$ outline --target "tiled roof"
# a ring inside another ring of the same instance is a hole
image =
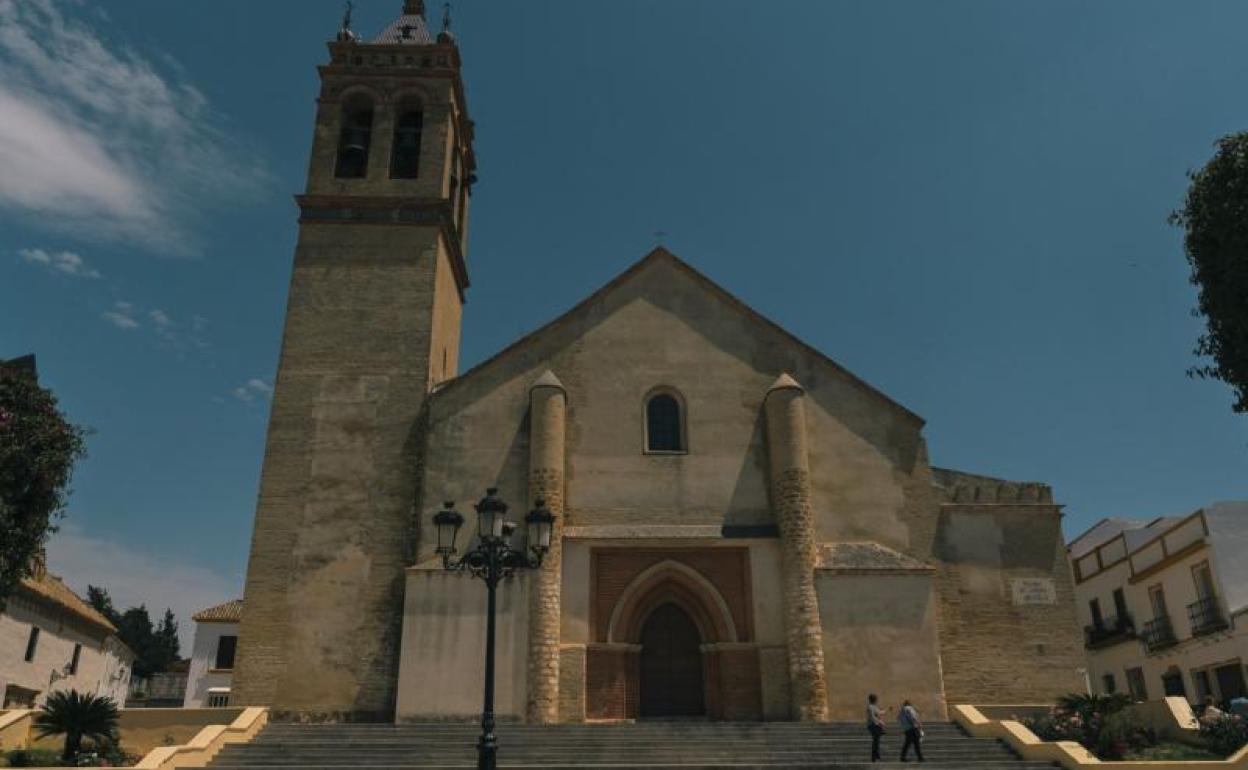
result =
[[[202,610],[193,616],[194,622],[240,622],[243,608],[243,599],[237,599],[219,605]]]
[[[427,23],[422,15],[405,13],[392,22],[371,41],[374,44],[430,45],[434,43],[434,39],[429,30]]]
[[[116,629],[111,622],[76,594],[58,577],[40,569],[36,575],[22,579],[21,587],[27,595],[35,600],[54,605],[76,616],[80,619],[111,634],[116,633]]]

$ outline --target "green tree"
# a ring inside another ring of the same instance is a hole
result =
[[[112,622],[118,629],[118,637],[137,655],[133,668],[134,676],[142,678],[167,670],[180,659],[180,644],[178,636],[178,624],[172,610],[167,608],[161,621],[154,625],[145,605],[129,608],[123,613],[118,613],[107,590],[96,586],[88,586],[87,597],[90,605]]]
[[[163,618],[154,633],[154,656],[153,665],[158,666],[158,670],[167,670],[172,664],[180,659],[180,644],[178,636],[178,624],[172,611],[167,608]]]
[[[74,463],[85,455],[85,431],[67,421],[51,392],[39,386],[31,372],[0,363],[0,607],[24,577],[30,576],[31,563],[55,528],[55,521],[63,515]]]
[[[121,615],[115,608],[109,594],[106,589],[94,586],[88,585],[87,595],[88,603],[115,626],[120,626],[121,620]]]
[[[1173,213],[1169,221],[1185,229],[1184,247],[1191,270],[1190,281],[1198,287],[1197,313],[1205,318],[1206,330],[1198,339],[1194,353],[1207,361],[1188,370],[1190,376],[1220,380],[1231,386],[1234,392],[1233,410],[1239,413],[1248,412],[1248,131],[1220,138],[1214,156],[1201,170],[1188,173],[1191,181],[1183,207]]]
[[[155,636],[151,619],[145,605],[126,609],[117,625],[119,638],[137,655],[132,669],[135,676],[145,678],[162,669],[156,665],[155,644]]]
[[[99,744],[115,742],[119,712],[113,700],[71,690],[53,692],[33,720],[38,739],[56,735],[65,735],[65,742],[61,758],[66,765],[72,764],[81,750],[83,739],[90,739]]]

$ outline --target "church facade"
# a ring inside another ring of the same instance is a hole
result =
[[[299,234],[253,536],[234,681],[235,705],[265,705],[291,717],[390,720],[468,717],[479,710],[485,626],[485,587],[467,575],[443,570],[431,518],[446,500],[456,500],[471,524],[471,502],[496,486],[518,519],[541,498],[558,517],[552,549],[540,569],[513,577],[499,588],[498,712],[503,716],[545,723],[697,716],[725,720],[858,720],[868,691],[892,703],[909,697],[926,715],[943,718],[950,703],[1035,703],[1081,687],[1083,659],[1057,506],[1048,487],[935,468],[928,461],[921,418],[755,312],[673,254],[658,248],[573,309],[465,373],[456,373],[461,319],[467,287],[466,230],[475,159],[457,46],[450,33],[430,34],[421,3],[408,0],[400,17],[369,43],[345,28],[329,46]]]

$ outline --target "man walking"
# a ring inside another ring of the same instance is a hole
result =
[[[876,762],[881,761],[880,741],[885,731],[883,717],[884,712],[878,705],[878,697],[874,694],[869,694],[866,712],[867,718],[867,728],[872,738],[871,761]]]
[[[909,700],[905,700],[899,715],[899,721],[905,736],[900,758],[900,762],[908,762],[909,747],[913,746],[919,763],[924,761],[921,745],[923,735],[922,724],[917,711]]]

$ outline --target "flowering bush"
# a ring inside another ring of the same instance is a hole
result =
[[[1060,699],[1057,705],[1046,716],[1026,721],[1026,726],[1041,739],[1047,741],[1073,741],[1079,743],[1103,760],[1120,760],[1130,752],[1156,743],[1155,735],[1137,725],[1129,713],[1123,710],[1131,701],[1124,695],[1107,696],[1072,694]]]
[[[68,422],[59,410],[54,396],[39,385],[28,372],[0,365],[0,605],[29,571],[31,560],[38,552],[65,506],[67,490],[74,463],[85,454],[84,431]]]
[[[1201,721],[1200,734],[1210,751],[1224,757],[1232,755],[1242,747],[1248,744],[1248,721],[1242,716],[1237,714],[1224,716],[1220,718]]]

